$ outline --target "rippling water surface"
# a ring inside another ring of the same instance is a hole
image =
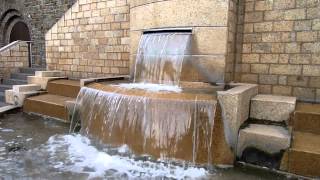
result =
[[[265,171],[255,169],[241,168],[234,168],[209,170],[202,167],[196,167],[186,164],[168,163],[153,159],[147,156],[135,156],[126,145],[118,148],[112,148],[98,143],[78,134],[67,134],[68,130],[68,125],[54,121],[21,113],[6,115],[0,119],[0,179],[103,179],[221,179],[225,180],[234,179],[244,179],[248,180],[261,179],[284,179],[284,177]]]

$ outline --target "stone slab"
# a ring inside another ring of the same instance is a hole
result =
[[[23,92],[33,91],[37,91],[41,89],[41,86],[36,84],[28,84],[24,85],[13,85],[13,91],[18,93]]]
[[[17,106],[22,107],[25,99],[31,96],[37,95],[43,93],[39,91],[33,91],[21,92],[17,92],[13,90],[6,90],[5,93],[5,97],[6,103]]]
[[[45,90],[47,87],[48,82],[53,80],[62,79],[67,79],[67,77],[42,77],[32,76],[28,76],[27,80],[28,82],[28,84],[37,84],[41,86],[41,89]]]
[[[296,102],[296,97],[283,96],[271,95],[259,94],[251,99],[250,112],[250,118],[262,120],[266,120],[278,122],[285,121],[289,120],[290,116],[291,113],[295,110]]]
[[[40,77],[62,77],[63,73],[60,71],[36,71],[35,74],[35,76]]]
[[[271,154],[278,153],[282,150],[287,150],[290,146],[291,140],[291,136],[288,130],[283,127],[274,125],[252,124],[250,124],[249,127],[243,129],[239,131],[239,134],[237,148],[237,157],[241,157],[244,150],[249,147],[251,148],[255,148],[267,153]]]
[[[226,91],[219,91],[217,92],[220,105],[222,109],[222,115],[225,132],[226,140],[229,146],[230,146],[234,149],[236,148],[238,133],[238,131],[243,122],[247,120],[249,116],[249,112],[250,100],[253,97],[258,94],[258,86],[254,84],[234,84],[236,83],[230,85],[234,87]]]

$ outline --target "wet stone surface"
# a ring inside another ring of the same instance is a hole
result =
[[[255,169],[241,168],[218,169],[209,171],[199,167],[187,167],[175,164],[169,164],[162,162],[151,160],[146,157],[138,157],[131,154],[127,147],[123,146],[119,148],[111,148],[106,146],[102,146],[97,143],[77,134],[67,135],[69,128],[68,126],[59,122],[44,119],[40,117],[27,115],[28,114],[18,113],[6,115],[0,119],[0,179],[85,179],[174,179],[179,178],[192,179],[196,178],[205,179],[220,179],[224,180],[235,179],[244,179],[249,180],[262,179],[286,179],[285,177],[274,174],[270,172]]]

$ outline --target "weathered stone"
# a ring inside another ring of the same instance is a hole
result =
[[[222,109],[222,117],[224,122],[225,134],[227,142],[233,149],[235,149],[239,127],[241,126],[243,122],[247,120],[249,116],[250,99],[254,96],[258,94],[258,86],[251,84],[233,84],[237,87],[235,87],[226,91],[217,91],[218,99]]]
[[[290,146],[291,138],[290,134],[288,130],[280,126],[270,125],[250,124],[249,127],[243,129],[239,131],[239,134],[237,148],[237,157],[241,157],[241,156],[243,152],[246,148],[255,148],[267,153],[272,154],[278,153],[282,150],[287,150]]]
[[[250,117],[256,119],[274,121],[287,121],[289,118],[291,113],[294,111],[296,102],[296,98],[294,97],[285,96],[267,95],[259,94],[251,99],[250,112]]]
[[[35,74],[35,76],[40,77],[62,77],[62,72],[60,71],[36,71]]]
[[[41,86],[41,89],[45,90],[47,87],[48,82],[52,80],[61,79],[67,78],[65,77],[42,77],[32,76],[28,76],[27,80],[28,82],[28,84],[36,84]]]
[[[26,85],[13,85],[13,89],[12,90],[17,93],[27,92],[32,91],[37,91],[41,89],[41,86],[36,84],[28,84]]]

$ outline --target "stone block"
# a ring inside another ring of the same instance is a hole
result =
[[[14,91],[11,89],[7,90],[5,90],[5,102],[8,104],[13,104],[11,105],[15,104],[14,101]]]
[[[258,86],[254,84],[230,84],[236,87],[230,89],[226,91],[217,91],[218,96],[218,100],[221,106],[222,110],[222,116],[224,124],[225,134],[226,140],[229,146],[235,149],[237,141],[238,131],[243,122],[247,120],[249,116],[249,112],[250,100],[253,97],[258,94]]]
[[[237,148],[237,157],[241,157],[243,152],[246,148],[255,148],[264,152],[271,154],[278,153],[282,150],[287,150],[290,146],[291,140],[291,136],[288,130],[283,127],[279,126],[272,125],[252,124],[250,124],[249,127],[243,129],[239,131],[239,134]]]
[[[269,95],[259,94],[251,99],[250,112],[250,118],[273,121],[278,122],[285,121],[289,120],[290,116],[290,115],[295,109],[296,101],[296,97]]]
[[[36,71],[35,74],[35,76],[40,77],[61,77],[63,73],[60,71]]]
[[[45,90],[47,87],[48,82],[52,80],[62,79],[66,79],[68,77],[42,77],[32,76],[28,76],[27,80],[28,84],[36,84],[41,86],[41,89]]]
[[[155,3],[146,3],[143,5],[131,8],[130,11],[130,24],[131,30],[138,30],[155,28],[170,27],[176,27],[199,26],[227,26],[228,12],[228,1],[212,0],[205,0],[199,1],[187,0],[183,1],[173,0],[168,1],[163,1]]]
[[[41,86],[36,84],[28,84],[24,85],[13,85],[13,91],[17,93],[27,92],[32,91],[37,91],[41,89]]]

